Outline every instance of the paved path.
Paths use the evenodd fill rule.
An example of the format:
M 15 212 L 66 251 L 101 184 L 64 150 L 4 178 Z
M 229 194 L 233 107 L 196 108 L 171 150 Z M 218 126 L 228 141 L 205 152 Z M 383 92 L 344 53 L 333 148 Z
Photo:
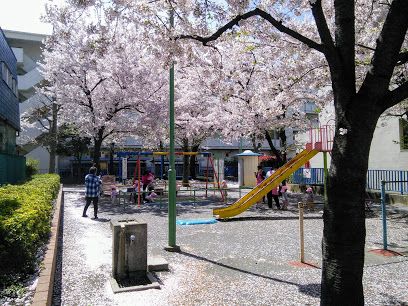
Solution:
M 182 253 L 169 253 L 163 250 L 167 243 L 167 210 L 156 205 L 130 206 L 125 208 L 111 205 L 107 199 L 102 200 L 98 222 L 81 216 L 84 203 L 83 193 L 76 189 L 66 189 L 65 198 L 63 233 L 60 238 L 63 245 L 59 260 L 57 291 L 54 297 L 54 305 L 230 305 L 319 305 L 321 268 L 294 267 L 288 263 L 298 260 L 298 214 L 295 208 L 296 198 L 292 198 L 290 211 L 276 211 L 253 208 L 234 221 L 205 225 L 177 226 L 177 242 L 182 248 Z M 148 253 L 163 256 L 169 263 L 171 271 L 157 273 L 162 289 L 113 294 L 109 282 L 111 270 L 111 237 L 110 220 L 114 218 L 131 218 L 148 224 Z M 382 257 L 367 252 L 364 279 L 366 305 L 404 305 L 408 300 L 408 257 Z M 320 213 L 305 213 L 305 242 L 306 260 L 321 267 L 322 220 Z M 389 244 L 393 248 L 408 255 L 408 230 L 407 217 L 402 217 L 401 213 L 394 213 L 389 219 Z M 212 204 L 201 205 L 178 205 L 178 219 L 211 218 Z M 381 220 L 377 217 L 367 219 L 367 249 L 382 248 Z

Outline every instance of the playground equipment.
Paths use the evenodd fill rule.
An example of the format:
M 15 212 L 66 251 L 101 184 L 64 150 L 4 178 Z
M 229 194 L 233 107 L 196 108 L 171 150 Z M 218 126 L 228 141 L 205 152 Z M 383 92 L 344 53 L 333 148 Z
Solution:
M 143 156 L 161 156 L 161 171 L 160 176 L 163 177 L 164 161 L 163 157 L 170 154 L 167 152 L 151 152 L 131 151 L 129 152 L 116 152 L 117 156 L 122 158 L 121 169 L 120 173 L 127 173 L 127 170 L 125 166 L 125 163 L 129 157 L 137 156 L 137 162 L 136 166 L 134 170 L 133 180 L 138 182 L 137 186 L 137 190 L 134 191 L 137 196 L 137 202 L 140 207 L 141 201 L 141 194 L 145 191 L 141 191 L 141 162 L 140 157 Z M 214 191 L 217 187 L 221 195 L 223 201 L 224 199 L 224 194 L 222 191 L 219 178 L 215 169 L 214 162 L 212 156 L 210 152 L 176 152 L 175 155 L 181 155 L 185 156 L 200 155 L 207 157 L 207 162 L 206 181 L 205 185 L 206 193 L 207 198 L 208 185 L 209 181 L 209 172 L 208 170 L 210 163 L 213 170 L 214 176 Z M 166 185 L 160 187 L 161 192 L 166 191 Z M 176 191 L 178 188 L 176 185 Z
M 238 182 L 239 186 L 248 187 L 252 187 L 256 186 L 256 179 L 252 170 L 257 169 L 258 163 L 258 157 L 262 155 L 262 154 L 252 152 L 251 150 L 245 150 L 245 152 L 235 155 L 239 157 L 238 164 Z
M 269 192 L 274 188 L 278 187 L 281 182 L 286 179 L 295 171 L 303 165 L 318 153 L 331 151 L 332 145 L 332 130 L 326 126 L 319 128 L 314 128 L 310 130 L 310 142 L 306 144 L 306 149 L 301 152 L 288 162 L 277 170 L 268 178 L 254 188 L 252 190 L 230 206 L 213 210 L 213 215 L 220 219 L 233 217 L 243 212 L 262 199 Z

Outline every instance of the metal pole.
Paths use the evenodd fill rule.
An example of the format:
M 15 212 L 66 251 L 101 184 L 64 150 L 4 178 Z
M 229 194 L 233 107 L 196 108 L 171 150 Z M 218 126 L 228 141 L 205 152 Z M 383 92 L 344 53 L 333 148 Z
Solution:
M 207 199 L 208 195 L 208 176 L 209 160 L 210 156 L 208 153 L 207 157 L 206 170 L 206 191 L 205 196 Z
M 140 190 L 141 184 L 141 173 L 140 158 L 140 154 L 138 154 L 137 166 L 138 170 L 138 207 L 140 207 L 141 199 L 141 188 Z M 136 168 L 135 171 L 136 173 Z
M 400 185 L 400 194 L 403 195 L 403 172 L 401 171 L 399 171 Z
M 324 197 L 325 203 L 326 205 L 328 200 L 327 191 L 327 181 L 328 175 L 327 158 L 327 152 L 325 151 L 323 151 L 324 170 Z
M 169 138 L 170 142 L 169 147 L 169 167 L 168 174 L 169 184 L 168 203 L 169 201 L 168 210 L 168 224 L 169 228 L 168 241 L 169 250 L 174 251 L 178 249 L 176 245 L 176 183 L 175 160 L 175 125 L 174 102 L 174 63 L 172 63 L 170 68 L 169 83 L 170 98 L 169 103 Z M 170 11 L 170 27 L 174 29 L 174 12 L 172 8 Z
M 381 181 L 381 198 L 382 216 L 383 234 L 383 249 L 386 250 L 387 250 L 387 233 L 386 216 L 385 197 L 385 181 Z
M 304 206 L 302 202 L 300 202 L 298 203 L 299 213 L 299 227 L 300 245 L 300 262 L 302 263 L 306 262 L 304 260 L 304 233 L 303 216 L 303 212 Z
M 160 172 L 160 179 L 163 179 L 164 167 L 164 157 L 165 156 L 161 155 L 161 159 Z

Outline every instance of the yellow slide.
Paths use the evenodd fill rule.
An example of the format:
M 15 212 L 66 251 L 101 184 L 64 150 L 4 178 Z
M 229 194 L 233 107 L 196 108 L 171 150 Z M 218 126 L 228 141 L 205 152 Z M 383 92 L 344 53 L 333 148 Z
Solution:
M 254 188 L 248 193 L 242 197 L 237 201 L 229 206 L 224 208 L 214 209 L 213 211 L 213 215 L 220 219 L 232 217 L 237 215 L 243 212 L 253 205 L 259 201 L 270 191 L 278 186 L 282 181 L 286 179 L 294 172 L 319 152 L 320 151 L 315 150 L 311 150 L 305 149 L 284 165 L 277 170 L 268 178 Z

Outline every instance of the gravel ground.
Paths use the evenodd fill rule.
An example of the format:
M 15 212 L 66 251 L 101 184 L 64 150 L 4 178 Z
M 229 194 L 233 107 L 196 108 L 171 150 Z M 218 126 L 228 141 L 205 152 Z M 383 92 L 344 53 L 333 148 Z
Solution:
M 298 197 L 292 196 L 289 211 L 283 211 L 251 208 L 234 221 L 203 225 L 177 226 L 177 244 L 181 246 L 182 253 L 170 253 L 163 250 L 167 243 L 167 208 L 152 204 L 144 204 L 140 208 L 133 206 L 121 207 L 112 205 L 107 198 L 102 199 L 99 211 L 99 221 L 81 217 L 84 201 L 83 193 L 66 188 L 63 220 L 63 231 L 60 237 L 62 248 L 59 253 L 55 291 L 53 305 L 242 305 L 319 305 L 321 268 L 295 267 L 289 263 L 298 261 L 298 215 L 296 204 Z M 148 255 L 159 255 L 169 262 L 170 271 L 156 273 L 162 288 L 113 294 L 109 281 L 112 260 L 110 220 L 116 218 L 128 218 L 148 223 Z M 364 276 L 365 305 L 408 305 L 408 260 L 407 256 L 385 257 L 367 253 Z M 323 223 L 320 212 L 305 212 L 305 261 L 321 266 L 321 243 Z M 388 218 L 388 240 L 392 249 L 408 255 L 408 226 L 406 213 L 396 212 Z M 183 204 L 177 206 L 178 219 L 211 218 L 212 208 L 219 206 L 208 203 L 200 204 Z M 381 219 L 376 216 L 367 219 L 367 250 L 382 247 L 382 234 Z

